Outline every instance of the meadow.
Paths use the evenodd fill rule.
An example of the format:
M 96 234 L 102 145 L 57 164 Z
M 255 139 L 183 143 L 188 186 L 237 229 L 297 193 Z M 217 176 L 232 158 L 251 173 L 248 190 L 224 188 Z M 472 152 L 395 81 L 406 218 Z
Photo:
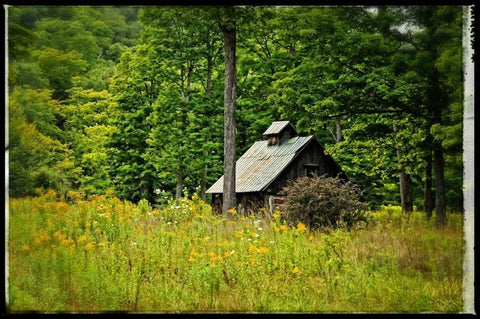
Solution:
M 420 212 L 402 214 L 399 207 L 383 207 L 380 211 L 369 212 L 370 223 L 354 229 L 334 229 L 312 230 L 302 224 L 288 225 L 277 211 L 273 214 L 243 215 L 231 210 L 228 216 L 212 214 L 210 206 L 194 195 L 177 203 L 171 201 L 161 207 L 153 208 L 145 201 L 135 204 L 120 200 L 112 195 L 87 196 L 71 191 L 66 200 L 49 190 L 37 197 L 9 199 L 8 266 L 8 311 L 13 313 L 30 311 L 47 312 L 88 312 L 120 311 L 150 313 L 255 312 L 282 313 L 347 313 L 356 312 L 379 313 L 417 313 L 422 312 L 457 313 L 462 311 L 462 285 L 464 248 L 463 217 L 460 213 L 449 213 L 446 227 L 439 229 Z

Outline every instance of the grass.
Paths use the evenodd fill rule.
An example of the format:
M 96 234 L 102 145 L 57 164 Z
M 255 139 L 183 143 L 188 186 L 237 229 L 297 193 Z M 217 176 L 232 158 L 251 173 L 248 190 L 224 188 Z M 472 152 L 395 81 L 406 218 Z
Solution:
M 349 231 L 345 229 L 312 231 L 302 225 L 287 225 L 278 213 L 271 216 L 242 216 L 231 210 L 228 217 L 212 215 L 210 207 L 195 196 L 190 200 L 184 199 L 177 205 L 173 202 L 154 210 L 144 200 L 137 205 L 109 196 L 91 196 L 86 198 L 72 191 L 67 202 L 58 199 L 52 190 L 34 198 L 9 199 L 9 291 L 8 310 L 13 313 L 29 311 L 50 312 L 93 312 L 116 311 L 165 313 L 178 312 L 255 312 L 282 313 L 303 312 L 328 313 L 347 312 L 390 313 L 417 313 L 424 312 L 457 313 L 462 311 L 463 221 L 461 214 L 448 214 L 448 224 L 440 230 L 420 213 L 402 214 L 397 207 L 387 207 L 371 214 L 372 221 L 368 226 Z

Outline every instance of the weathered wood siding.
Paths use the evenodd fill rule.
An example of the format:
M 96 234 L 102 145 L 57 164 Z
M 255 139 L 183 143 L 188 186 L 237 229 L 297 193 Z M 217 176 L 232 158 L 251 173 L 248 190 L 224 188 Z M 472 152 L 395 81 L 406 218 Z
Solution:
M 306 176 L 306 169 L 317 167 L 317 176 L 325 175 L 333 177 L 337 176 L 341 171 L 331 158 L 325 154 L 321 145 L 314 140 L 310 143 L 306 147 L 296 159 L 289 164 L 285 170 L 267 189 L 267 193 L 272 195 L 277 194 L 281 191 L 282 188 L 286 186 L 288 180 L 295 180 L 300 177 Z

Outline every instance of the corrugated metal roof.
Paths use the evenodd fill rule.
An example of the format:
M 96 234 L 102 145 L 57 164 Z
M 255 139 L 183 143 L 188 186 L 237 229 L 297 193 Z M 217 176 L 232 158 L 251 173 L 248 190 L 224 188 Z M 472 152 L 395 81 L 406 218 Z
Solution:
M 291 125 L 289 121 L 274 121 L 276 122 L 272 122 L 272 123 L 268 129 L 262 134 L 264 135 L 275 134 L 279 134 L 286 126 L 290 124 Z
M 238 193 L 263 191 L 287 166 L 295 157 L 298 153 L 307 143 L 313 139 L 313 135 L 304 137 L 295 137 L 290 139 L 286 139 L 279 145 L 274 145 L 268 146 L 266 141 L 257 141 L 236 161 L 236 192 Z M 223 193 L 223 176 L 207 190 L 207 193 Z

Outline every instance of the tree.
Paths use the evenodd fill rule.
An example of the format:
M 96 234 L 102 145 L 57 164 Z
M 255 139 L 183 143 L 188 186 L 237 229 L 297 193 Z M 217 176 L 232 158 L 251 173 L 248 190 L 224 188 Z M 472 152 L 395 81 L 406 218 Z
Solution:
M 226 214 L 228 210 L 236 207 L 236 195 L 235 186 L 236 180 L 235 173 L 236 163 L 235 140 L 235 125 L 236 73 L 236 30 L 235 7 L 226 7 L 222 16 L 221 27 L 224 41 L 225 59 L 225 82 L 224 105 L 224 174 L 223 197 L 223 213 Z
M 200 183 L 202 196 L 205 197 L 208 165 L 219 155 L 212 153 L 217 143 L 216 115 L 218 111 L 215 105 L 218 94 L 213 92 L 212 79 L 218 77 L 215 63 L 220 50 L 218 31 L 215 14 L 217 9 L 209 8 L 147 8 L 141 11 L 140 17 L 144 24 L 149 26 L 143 34 L 143 42 L 155 53 L 152 62 L 161 67 L 158 75 L 161 80 L 159 95 L 153 105 L 154 111 L 149 119 L 153 129 L 148 140 L 149 146 L 145 158 L 152 163 L 160 173 L 160 179 L 170 186 L 170 180 L 175 179 L 175 196 L 177 200 L 182 196 L 184 187 L 191 187 L 192 181 Z

